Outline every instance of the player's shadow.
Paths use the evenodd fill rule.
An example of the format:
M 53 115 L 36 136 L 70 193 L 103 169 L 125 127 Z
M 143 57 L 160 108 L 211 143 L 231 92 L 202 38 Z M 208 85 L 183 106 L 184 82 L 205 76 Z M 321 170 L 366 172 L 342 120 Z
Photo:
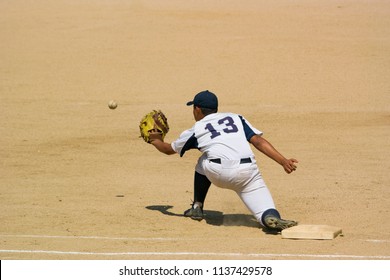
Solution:
M 208 224 L 216 226 L 238 226 L 255 227 L 259 229 L 260 225 L 252 215 L 242 214 L 224 214 L 220 211 L 208 210 L 204 210 L 204 219 Z M 184 214 L 179 214 L 174 212 L 170 210 L 174 207 L 170 205 L 153 205 L 149 206 L 146 206 L 146 209 L 160 212 L 165 215 L 172 216 L 180 217 L 184 217 Z

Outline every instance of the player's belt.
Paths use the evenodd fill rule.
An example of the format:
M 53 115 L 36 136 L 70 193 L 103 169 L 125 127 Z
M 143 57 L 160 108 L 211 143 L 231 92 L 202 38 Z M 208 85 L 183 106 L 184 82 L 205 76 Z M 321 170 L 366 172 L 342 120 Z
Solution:
M 241 159 L 240 160 L 240 164 L 249 163 L 253 162 L 252 161 L 251 158 L 243 158 Z M 210 162 L 212 162 L 216 163 L 221 164 L 221 159 L 217 158 L 219 159 L 210 159 Z

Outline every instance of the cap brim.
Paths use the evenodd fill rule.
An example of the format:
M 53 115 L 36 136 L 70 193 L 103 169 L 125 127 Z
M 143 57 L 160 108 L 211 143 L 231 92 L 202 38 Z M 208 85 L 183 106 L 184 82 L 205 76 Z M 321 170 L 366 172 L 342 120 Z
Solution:
M 189 106 L 193 105 L 195 103 L 193 101 L 189 101 L 189 103 L 188 101 L 186 105 Z

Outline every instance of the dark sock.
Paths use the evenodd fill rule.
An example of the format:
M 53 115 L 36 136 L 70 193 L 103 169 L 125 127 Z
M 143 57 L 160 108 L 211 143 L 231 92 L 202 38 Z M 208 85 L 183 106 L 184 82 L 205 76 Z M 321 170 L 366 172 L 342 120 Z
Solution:
M 194 202 L 198 202 L 202 203 L 202 207 L 203 209 L 204 202 L 209 188 L 211 184 L 211 183 L 205 175 L 202 175 L 196 172 L 195 171 L 194 180 Z

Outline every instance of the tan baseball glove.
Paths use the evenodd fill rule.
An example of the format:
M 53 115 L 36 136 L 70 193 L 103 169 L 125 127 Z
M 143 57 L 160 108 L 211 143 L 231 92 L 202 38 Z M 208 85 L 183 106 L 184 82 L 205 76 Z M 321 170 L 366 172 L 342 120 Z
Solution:
M 150 135 L 153 134 L 159 134 L 160 136 L 163 141 L 165 137 L 169 130 L 169 127 L 167 119 L 163 112 L 160 110 L 153 110 L 142 118 L 139 125 L 141 137 L 143 138 L 145 142 L 150 143 L 152 139 L 151 139 Z

